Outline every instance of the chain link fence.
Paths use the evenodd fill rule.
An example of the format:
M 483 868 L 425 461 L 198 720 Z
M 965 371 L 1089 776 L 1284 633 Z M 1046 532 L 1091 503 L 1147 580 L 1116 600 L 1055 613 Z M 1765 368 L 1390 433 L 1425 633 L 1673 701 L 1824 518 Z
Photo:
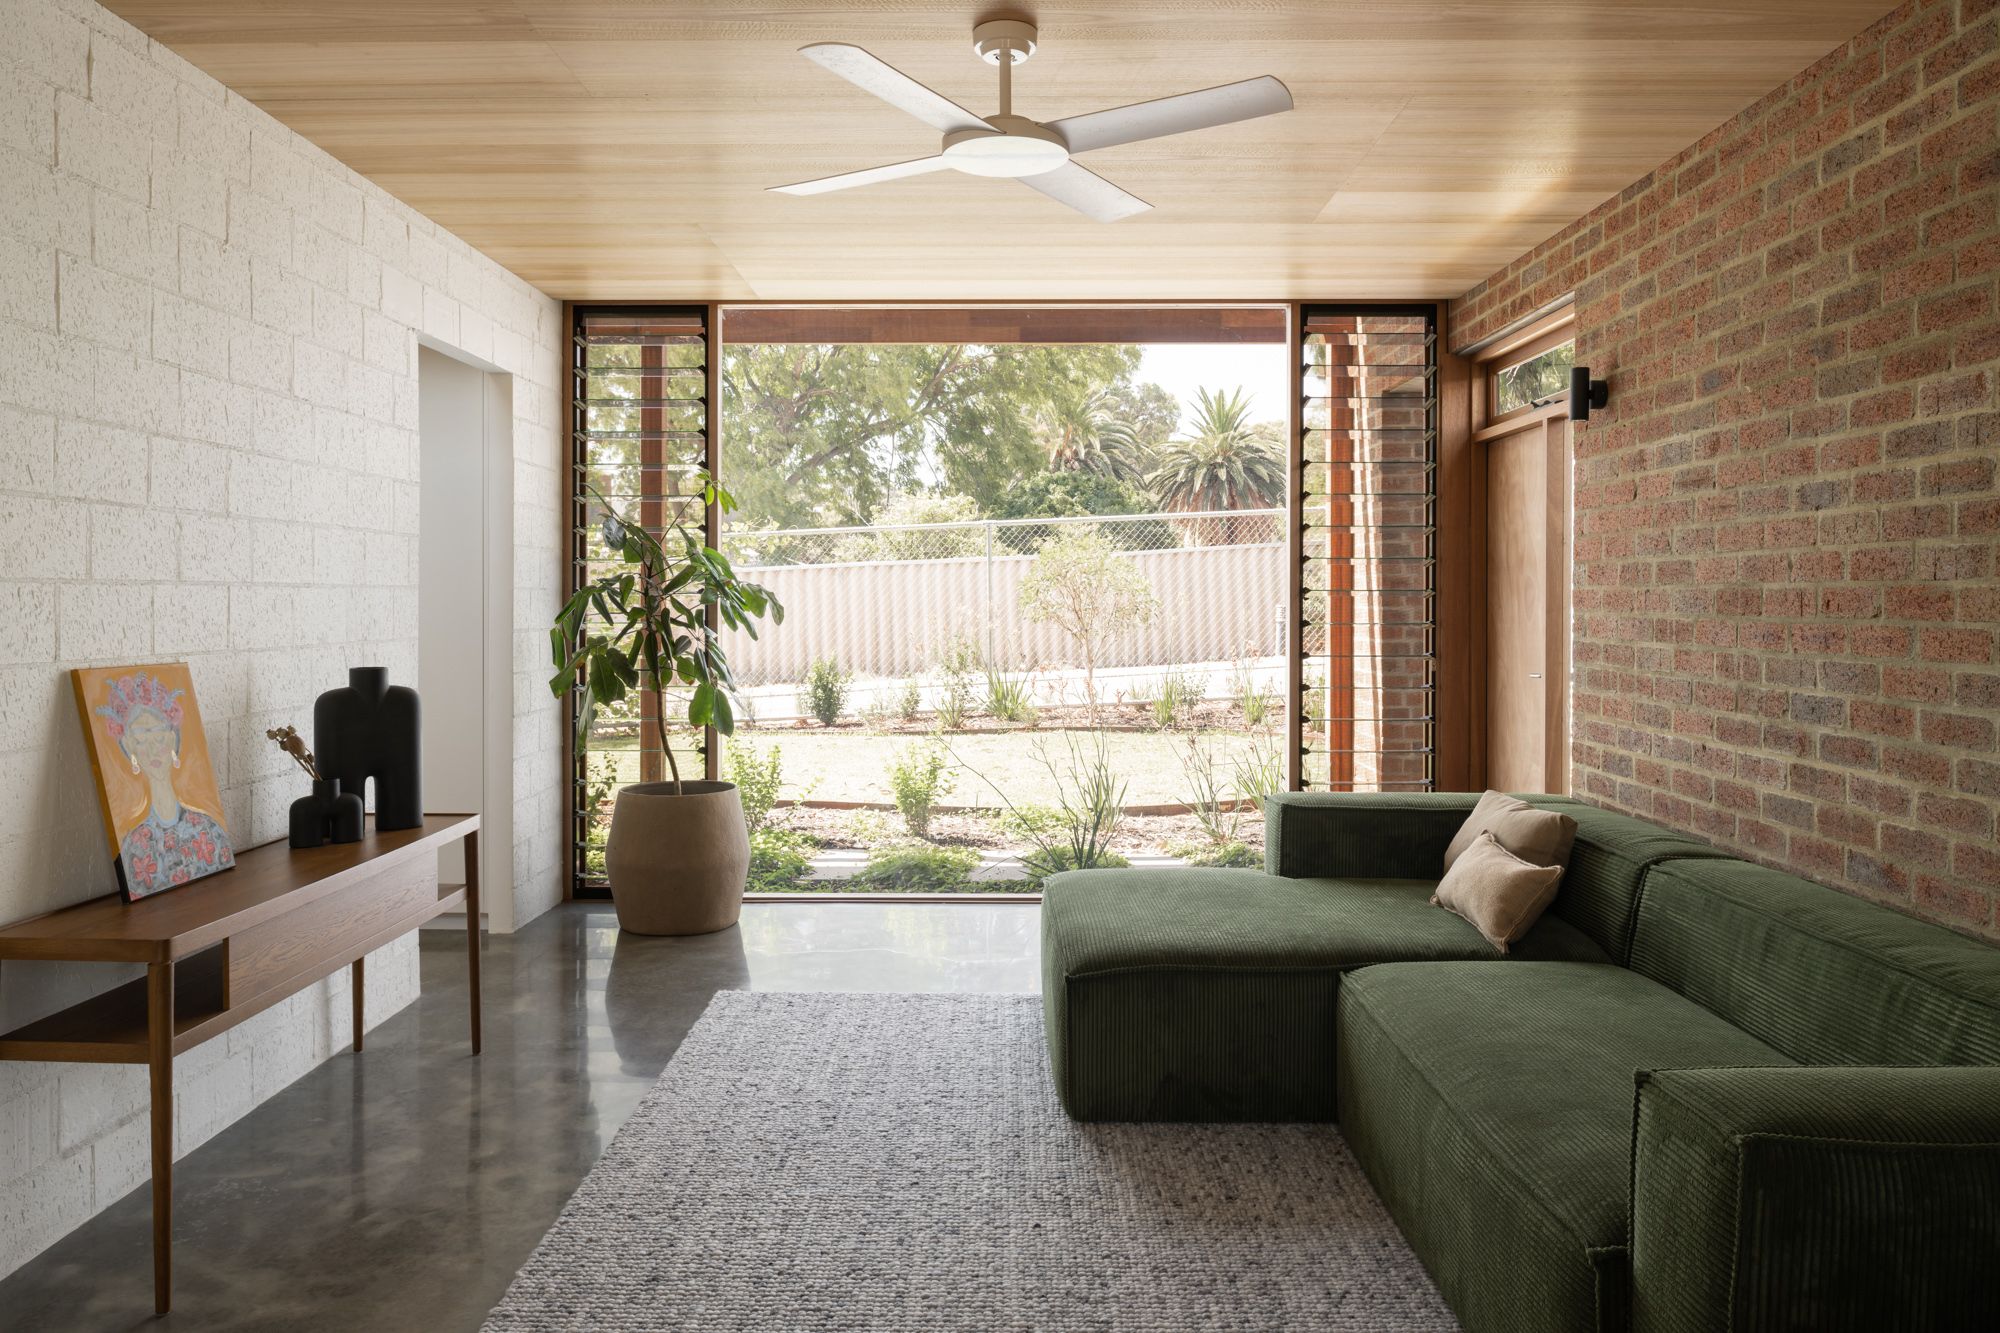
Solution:
M 1149 590 L 1151 613 L 1125 626 L 1110 626 L 1094 649 L 1096 669 L 1170 668 L 1186 664 L 1281 658 L 1285 650 L 1283 509 L 1062 518 L 1008 519 L 863 527 L 730 532 L 724 550 L 743 573 L 773 590 L 786 607 L 787 620 L 755 640 L 736 632 L 724 637 L 740 683 L 751 691 L 798 684 L 816 659 L 830 659 L 856 678 L 895 681 L 919 677 L 969 646 L 987 671 L 1060 672 L 1082 667 L 1079 644 L 1056 625 L 1023 611 L 1021 589 L 1045 547 L 1059 538 L 1089 533 L 1101 539 L 1107 558 L 1130 562 Z

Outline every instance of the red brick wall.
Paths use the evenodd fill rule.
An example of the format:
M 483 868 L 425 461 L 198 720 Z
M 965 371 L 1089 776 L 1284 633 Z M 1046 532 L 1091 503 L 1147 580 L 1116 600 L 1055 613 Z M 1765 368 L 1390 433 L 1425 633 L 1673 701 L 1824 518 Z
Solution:
M 1577 429 L 1573 788 L 1588 800 L 1692 831 L 1751 858 L 2000 939 L 2000 751 L 2000 417 L 1994 395 L 2000 348 L 2000 68 L 1996 0 L 1913 0 L 1462 298 L 1454 307 L 1453 344 L 1464 347 L 1571 291 L 1577 295 L 1580 360 L 1610 382 L 1611 408 Z

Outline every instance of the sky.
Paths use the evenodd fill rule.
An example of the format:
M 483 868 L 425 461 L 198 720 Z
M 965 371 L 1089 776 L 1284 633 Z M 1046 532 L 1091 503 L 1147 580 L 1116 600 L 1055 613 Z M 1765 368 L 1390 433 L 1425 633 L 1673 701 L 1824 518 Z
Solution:
M 1253 345 L 1151 344 L 1143 346 L 1141 365 L 1136 379 L 1159 383 L 1181 400 L 1181 429 L 1189 428 L 1195 388 L 1224 389 L 1241 386 L 1252 397 L 1254 421 L 1285 421 L 1290 382 L 1286 345 Z

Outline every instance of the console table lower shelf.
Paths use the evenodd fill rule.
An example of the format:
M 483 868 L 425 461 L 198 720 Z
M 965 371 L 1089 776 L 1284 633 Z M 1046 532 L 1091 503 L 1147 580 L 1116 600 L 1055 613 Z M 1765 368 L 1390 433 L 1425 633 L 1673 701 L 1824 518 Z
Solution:
M 171 1185 L 173 1161 L 173 1059 L 346 966 L 352 970 L 353 1050 L 363 1049 L 364 957 L 443 913 L 463 908 L 466 917 L 471 1051 L 477 1056 L 481 1043 L 478 815 L 427 814 L 418 828 L 378 831 L 371 815 L 361 842 L 295 850 L 280 841 L 240 853 L 234 870 L 128 905 L 113 894 L 0 929 L 0 960 L 144 963 L 147 975 L 0 1036 L 0 1060 L 147 1064 L 149 1068 L 155 1310 L 164 1315 L 171 1306 Z M 447 844 L 464 841 L 465 885 L 448 887 L 408 873 Z

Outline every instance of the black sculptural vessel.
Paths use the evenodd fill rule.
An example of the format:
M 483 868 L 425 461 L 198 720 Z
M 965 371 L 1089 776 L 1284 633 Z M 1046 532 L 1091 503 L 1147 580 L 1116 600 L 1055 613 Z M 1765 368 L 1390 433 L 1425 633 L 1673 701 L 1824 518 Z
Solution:
M 311 794 L 299 798 L 292 803 L 289 814 L 290 833 L 289 844 L 294 849 L 316 848 L 330 842 L 337 844 L 357 842 L 363 836 L 365 814 L 362 799 L 357 794 L 341 791 L 339 781 L 330 779 L 313 781 Z
M 423 821 L 420 782 L 420 716 L 418 695 L 411 687 L 388 685 L 386 667 L 350 668 L 348 686 L 324 692 L 314 706 L 314 752 L 321 775 L 338 781 L 343 792 L 361 795 L 367 780 L 373 778 L 377 831 L 419 827 Z

